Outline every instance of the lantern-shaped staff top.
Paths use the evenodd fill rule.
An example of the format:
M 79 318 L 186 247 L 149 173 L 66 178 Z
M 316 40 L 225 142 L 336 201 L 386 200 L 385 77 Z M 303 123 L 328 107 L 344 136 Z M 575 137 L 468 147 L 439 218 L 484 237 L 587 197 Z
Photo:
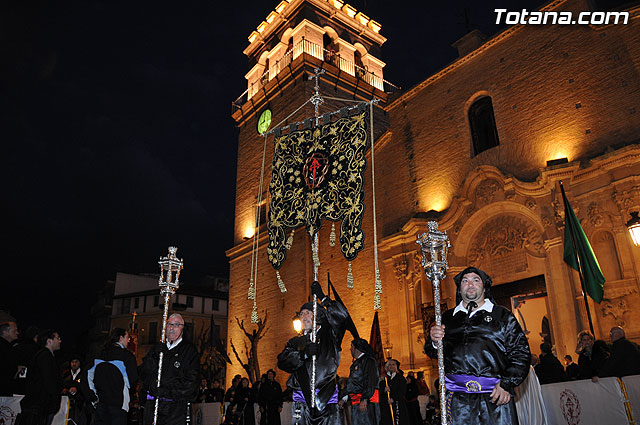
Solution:
M 177 258 L 176 254 L 177 250 L 177 247 L 168 247 L 168 256 L 164 257 L 161 257 L 158 263 L 161 271 L 158 284 L 162 288 L 174 292 L 179 288 L 179 276 L 183 266 L 183 260 Z
M 450 246 L 450 242 L 446 233 L 438 230 L 438 223 L 431 220 L 428 224 L 429 232 L 418 236 L 417 244 L 420 245 L 423 254 L 422 265 L 428 278 L 432 281 L 435 279 L 440 280 L 444 278 L 448 269 L 447 258 L 447 251 Z

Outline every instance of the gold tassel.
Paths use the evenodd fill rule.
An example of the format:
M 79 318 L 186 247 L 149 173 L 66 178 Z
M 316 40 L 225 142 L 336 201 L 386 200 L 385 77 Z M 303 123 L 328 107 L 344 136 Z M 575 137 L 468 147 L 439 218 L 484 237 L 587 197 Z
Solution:
M 253 300 L 255 299 L 255 288 L 254 284 L 253 279 L 250 279 L 250 284 L 248 292 L 248 299 Z
M 295 229 L 293 229 L 290 234 L 285 244 L 285 248 L 288 250 L 290 250 L 292 246 L 294 237 Z
M 253 310 L 251 314 L 251 322 L 257 324 L 259 321 L 259 317 L 257 311 L 257 306 L 255 302 L 254 303 Z
M 332 226 L 330 235 L 329 240 L 329 244 L 332 248 L 333 247 L 336 245 L 336 241 L 335 224 L 336 223 L 332 222 Z
M 286 287 L 285 287 L 284 283 L 281 278 L 279 271 L 276 271 L 278 285 L 282 293 L 286 293 L 287 291 Z
M 354 287 L 354 280 L 352 270 L 352 266 L 351 262 L 349 262 L 348 269 L 347 284 L 347 288 L 349 289 L 353 289 Z
M 375 275 L 376 275 L 375 280 L 375 287 L 374 306 L 374 310 L 378 310 L 381 309 L 381 299 L 380 295 L 382 294 L 382 284 L 380 276 L 379 270 L 376 266 Z

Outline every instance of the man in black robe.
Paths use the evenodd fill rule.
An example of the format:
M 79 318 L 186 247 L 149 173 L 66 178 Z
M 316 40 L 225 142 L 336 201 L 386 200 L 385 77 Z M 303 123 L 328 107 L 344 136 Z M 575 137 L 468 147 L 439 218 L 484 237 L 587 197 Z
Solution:
M 347 383 L 346 389 L 351 405 L 351 417 L 353 425 L 377 425 L 380 419 L 378 383 L 379 380 L 378 365 L 375 359 L 373 350 L 367 342 L 367 341 L 361 338 L 355 338 L 351 344 L 351 353 L 354 359 L 353 363 L 350 367 L 350 374 Z
M 263 383 L 260 387 L 258 395 L 258 402 L 261 414 L 260 425 L 281 425 L 280 413 L 283 405 L 282 390 L 281 385 L 275 380 L 276 372 L 270 368 L 267 373 L 267 381 Z
M 385 365 L 385 376 L 381 382 L 385 383 L 380 387 L 384 390 L 381 396 L 381 402 L 380 406 L 381 412 L 381 416 L 387 418 L 389 424 L 393 422 L 394 425 L 409 425 L 409 413 L 406 400 L 407 384 L 403 371 L 399 367 L 400 363 L 394 359 L 388 359 Z M 382 405 L 384 399 L 388 406 Z M 385 414 L 382 413 L 385 410 Z
M 436 342 L 442 340 L 444 349 L 444 362 L 447 393 L 447 414 L 450 418 L 449 424 L 479 424 L 506 425 L 519 424 L 512 389 L 521 383 L 528 374 L 531 354 L 525 335 L 516 319 L 508 309 L 492 303 L 490 294 L 491 278 L 476 267 L 469 267 L 453 278 L 458 289 L 457 296 L 459 303 L 456 308 L 444 313 L 441 326 L 433 325 L 425 345 L 425 351 L 431 358 L 437 358 Z
M 336 380 L 336 373 L 340 360 L 341 344 L 349 316 L 347 310 L 343 304 L 332 300 L 325 296 L 319 283 L 313 282 L 311 289 L 321 303 L 317 308 L 316 342 L 312 344 L 311 339 L 313 324 L 313 304 L 309 302 L 304 304 L 299 311 L 299 316 L 302 322 L 304 334 L 290 339 L 278 357 L 278 367 L 291 375 L 287 382 L 287 386 L 293 389 L 292 423 L 296 424 L 313 425 L 341 425 L 337 407 L 338 399 L 338 390 Z M 311 402 L 312 356 L 316 354 L 316 389 L 315 408 L 312 409 Z
M 159 343 L 146 355 L 141 366 L 141 374 L 143 385 L 144 396 L 147 400 L 144 412 L 144 425 L 153 425 L 155 399 L 159 398 L 158 420 L 157 425 L 184 425 L 191 416 L 191 403 L 197 398 L 199 386 L 199 354 L 193 343 L 183 340 L 182 336 L 184 321 L 180 314 L 174 314 L 169 317 L 167 324 L 167 339 L 166 344 Z M 157 375 L 160 352 L 164 352 L 160 387 L 156 386 Z

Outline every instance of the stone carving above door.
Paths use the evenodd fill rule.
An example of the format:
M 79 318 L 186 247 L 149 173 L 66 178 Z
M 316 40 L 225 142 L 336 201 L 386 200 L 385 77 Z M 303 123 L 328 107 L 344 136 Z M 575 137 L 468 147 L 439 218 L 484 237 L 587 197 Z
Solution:
M 481 264 L 488 260 L 514 253 L 523 250 L 532 255 L 538 257 L 542 257 L 545 255 L 543 247 L 543 240 L 540 233 L 531 225 L 521 218 L 515 216 L 505 215 L 491 220 L 483 225 L 481 229 L 477 232 L 467 256 L 468 260 L 473 264 Z

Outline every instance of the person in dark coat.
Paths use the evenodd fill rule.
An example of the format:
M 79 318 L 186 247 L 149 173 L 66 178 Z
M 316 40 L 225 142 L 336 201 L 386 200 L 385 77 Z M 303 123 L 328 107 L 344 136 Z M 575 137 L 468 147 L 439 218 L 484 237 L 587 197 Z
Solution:
M 410 372 L 407 377 L 406 380 L 407 389 L 405 394 L 408 412 L 409 412 L 409 421 L 411 425 L 421 425 L 422 421 L 420 412 L 420 408 L 418 399 L 419 391 L 417 383 L 412 373 Z
M 135 391 L 137 380 L 137 366 L 135 356 L 127 348 L 130 338 L 128 331 L 122 328 L 116 328 L 111 331 L 110 340 L 105 346 L 99 359 L 95 359 L 92 366 L 88 371 L 87 376 L 88 385 L 91 390 L 91 401 L 96 403 L 95 420 L 95 425 L 126 425 L 132 392 Z
M 80 356 L 72 355 L 69 363 L 70 367 L 68 371 L 64 373 L 62 381 L 63 385 L 63 394 L 69 398 L 69 411 L 68 415 L 70 419 L 78 425 L 85 425 L 89 423 L 89 412 L 86 398 L 81 385 L 86 377 L 86 373 L 82 370 L 81 365 Z
M 388 417 L 389 424 L 400 425 L 409 425 L 410 422 L 406 399 L 407 383 L 403 372 L 400 368 L 400 363 L 394 359 L 388 359 L 385 365 L 385 374 L 384 385 L 381 385 L 384 391 L 381 396 L 386 402 L 386 407 L 381 400 L 380 406 L 381 411 L 386 410 L 384 417 Z M 384 416 L 381 412 L 381 418 Z
M 254 401 L 252 388 L 250 387 L 248 378 L 242 378 L 238 387 L 236 390 L 234 400 L 232 403 L 233 409 L 237 418 L 237 423 L 240 425 L 255 425 Z
M 366 340 L 360 338 L 356 338 L 352 341 L 350 349 L 354 360 L 350 368 L 350 374 L 347 382 L 346 391 L 351 404 L 351 419 L 353 425 L 377 425 L 380 417 L 379 404 L 379 393 L 378 389 L 379 377 L 379 368 L 373 350 Z
M 539 363 L 534 368 L 536 375 L 538 378 L 541 385 L 552 383 L 561 382 L 566 380 L 566 375 L 563 366 L 553 353 L 551 344 L 545 342 L 540 345 L 541 353 L 539 357 Z
M 577 380 L 579 376 L 579 368 L 577 364 L 573 363 L 573 361 L 571 355 L 565 355 L 564 359 L 565 361 L 565 373 L 568 380 Z
M 438 358 L 436 347 L 437 341 L 442 341 L 444 352 L 445 386 L 448 390 L 445 401 L 451 408 L 441 414 L 451 415 L 447 422 L 453 425 L 488 423 L 495 425 L 514 425 L 518 424 L 513 388 L 523 382 L 529 372 L 531 356 L 527 339 L 517 320 L 508 309 L 493 303 L 490 291 L 493 280 L 483 271 L 474 267 L 468 267 L 453 278 L 457 288 L 456 298 L 459 303 L 454 309 L 447 310 L 442 317 L 442 325 L 433 325 L 425 345 L 425 352 L 432 358 Z
M 610 336 L 612 343 L 610 347 L 610 356 L 606 361 L 599 375 L 601 377 L 613 376 L 618 377 L 640 374 L 640 351 L 637 345 L 627 339 L 623 328 L 616 326 L 610 329 Z
M 199 383 L 200 356 L 194 344 L 183 339 L 184 320 L 180 314 L 172 314 L 167 321 L 166 343 L 159 343 L 154 346 L 145 357 L 140 369 L 142 382 L 142 389 L 146 394 L 146 403 L 144 411 L 144 425 L 153 425 L 156 397 L 159 401 L 158 418 L 158 425 L 184 425 L 191 416 L 191 404 L 197 398 Z M 160 385 L 157 387 L 157 376 L 160 353 L 163 353 L 162 372 Z
M 596 341 L 594 337 L 590 332 L 585 330 L 580 332 L 578 335 L 578 344 L 576 349 L 576 353 L 579 354 L 578 362 L 579 372 L 579 379 L 592 379 L 595 383 L 597 380 L 601 370 L 605 363 L 609 355 L 605 342 L 601 340 Z
M 15 423 L 31 423 L 39 425 L 50 425 L 55 415 L 60 408 L 62 388 L 62 376 L 59 368 L 55 360 L 54 353 L 60 349 L 61 339 L 57 331 L 45 330 L 38 337 L 38 341 L 43 347 L 36 355 L 33 361 L 29 366 L 29 371 L 27 377 L 27 389 L 25 397 L 21 401 L 21 412 Z
M 281 425 L 281 420 L 280 413 L 282 410 L 283 403 L 281 386 L 275 379 L 276 373 L 273 369 L 267 370 L 267 381 L 261 384 L 258 394 L 258 403 L 260 407 L 261 415 L 260 425 Z
M 219 379 L 214 379 L 211 384 L 211 388 L 209 389 L 209 393 L 211 398 L 211 402 L 223 402 L 224 400 L 224 391 L 221 387 L 221 383 Z
M 13 343 L 18 339 L 18 331 L 16 323 L 12 319 L 0 324 L 0 397 L 9 397 L 13 396 L 14 382 L 18 372 L 18 366 L 17 359 L 12 347 Z
M 318 281 L 312 283 L 311 289 L 321 303 L 317 308 L 316 343 L 311 342 L 311 337 L 313 326 L 313 306 L 311 302 L 304 304 L 298 312 L 303 325 L 304 334 L 290 339 L 283 350 L 278 356 L 278 368 L 291 374 L 287 382 L 287 386 L 293 389 L 293 399 L 292 414 L 294 424 L 315 425 L 340 425 L 340 418 L 338 412 L 338 392 L 336 380 L 336 374 L 340 359 L 341 343 L 344 335 L 349 314 L 344 305 L 325 296 Z M 311 395 L 312 359 L 316 354 L 316 388 L 317 392 L 315 409 L 311 409 Z
M 41 348 L 37 342 L 37 337 L 40 331 L 36 326 L 29 326 L 25 331 L 21 333 L 16 345 L 13 346 L 13 350 L 15 354 L 19 371 L 15 381 L 14 394 L 26 394 L 26 386 L 28 371 L 28 367 L 32 362 L 36 354 Z

